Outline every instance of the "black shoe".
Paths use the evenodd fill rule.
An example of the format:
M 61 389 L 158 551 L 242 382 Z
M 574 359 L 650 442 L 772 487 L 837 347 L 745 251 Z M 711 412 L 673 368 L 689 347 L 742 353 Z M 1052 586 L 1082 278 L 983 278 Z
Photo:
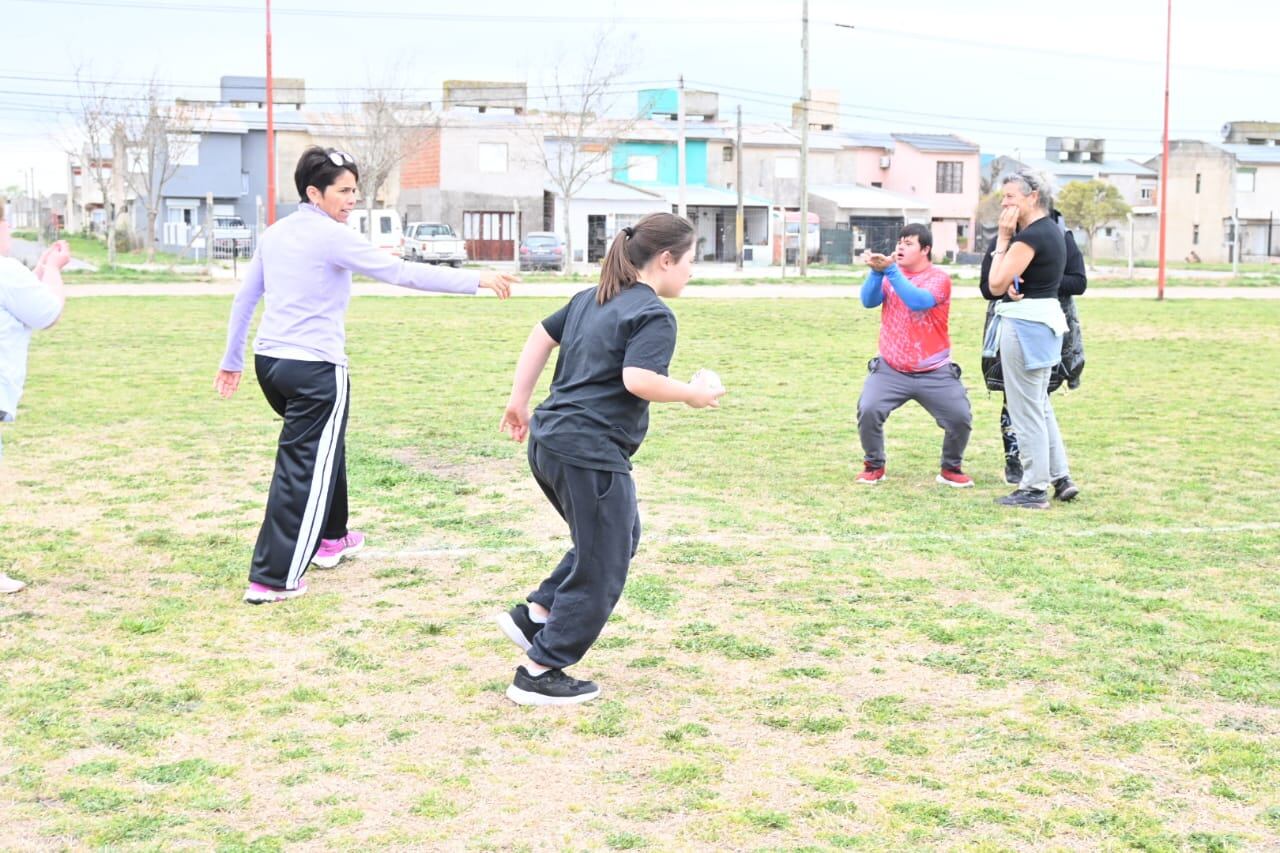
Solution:
M 522 664 L 517 667 L 512 684 L 507 688 L 506 695 L 511 701 L 521 705 L 555 705 L 584 703 L 601 695 L 599 688 L 594 682 L 575 679 L 565 673 L 560 669 L 551 669 L 534 678 Z
M 1023 469 L 1020 460 L 1016 457 L 1006 457 L 1005 473 L 1004 474 L 1007 484 L 1016 485 L 1020 483 L 1023 475 Z
M 1071 501 L 1077 497 L 1079 493 L 1079 487 L 1067 476 L 1065 476 L 1053 481 L 1054 493 L 1054 498 L 1061 501 L 1066 502 Z
M 495 620 L 505 635 L 524 651 L 528 651 L 536 634 L 544 626 L 531 620 L 527 604 L 522 603 L 517 605 L 507 612 L 497 614 Z
M 1046 510 L 1050 507 L 1047 490 L 1025 489 L 1018 489 L 1008 495 L 994 500 L 997 504 L 1009 507 Z

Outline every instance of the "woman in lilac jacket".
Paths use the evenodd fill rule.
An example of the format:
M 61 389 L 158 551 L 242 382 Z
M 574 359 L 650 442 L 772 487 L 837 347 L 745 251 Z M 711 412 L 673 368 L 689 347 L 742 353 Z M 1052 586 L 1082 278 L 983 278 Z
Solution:
M 303 153 L 295 171 L 295 185 L 303 201 L 296 211 L 265 230 L 232 307 L 226 349 L 214 388 L 224 399 L 232 396 L 241 380 L 248 327 L 260 299 L 266 304 L 253 345 L 256 377 L 269 405 L 284 418 L 264 520 L 255 546 L 245 601 L 254 604 L 278 601 L 304 595 L 306 567 L 331 568 L 363 548 L 364 534 L 348 529 L 345 447 L 349 386 L 344 323 L 354 272 L 388 283 L 421 290 L 470 295 L 485 287 L 505 299 L 515 278 L 502 273 L 454 270 L 407 263 L 376 248 L 345 224 L 357 201 L 358 166 L 350 154 L 314 146 Z

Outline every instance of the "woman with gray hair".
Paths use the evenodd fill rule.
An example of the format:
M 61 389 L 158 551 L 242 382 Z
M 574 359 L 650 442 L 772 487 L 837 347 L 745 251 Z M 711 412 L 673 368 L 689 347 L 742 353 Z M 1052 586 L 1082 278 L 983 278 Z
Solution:
M 1049 486 L 1069 477 L 1067 457 L 1048 391 L 1051 372 L 1061 356 L 1062 336 L 1068 328 L 1058 298 L 1066 261 L 1065 237 L 1049 216 L 1052 206 L 1051 185 L 1041 173 L 1022 171 L 1004 177 L 1002 207 L 989 276 L 979 287 L 988 300 L 1000 299 L 984 342 L 984 356 L 1000 355 L 1010 417 L 1017 436 L 1024 475 L 1013 493 L 997 500 L 1000 505 L 1032 509 L 1049 509 Z

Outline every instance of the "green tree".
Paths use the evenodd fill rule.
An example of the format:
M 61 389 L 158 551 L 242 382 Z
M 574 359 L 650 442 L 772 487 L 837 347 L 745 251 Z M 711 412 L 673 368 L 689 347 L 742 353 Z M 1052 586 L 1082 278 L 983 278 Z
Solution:
M 1130 208 L 1113 185 L 1097 179 L 1086 181 L 1074 181 L 1066 184 L 1056 199 L 1056 207 L 1062 214 L 1068 227 L 1083 229 L 1088 238 L 1086 249 L 1089 262 L 1093 264 L 1093 250 L 1095 234 L 1109 222 L 1124 218 L 1130 212 Z

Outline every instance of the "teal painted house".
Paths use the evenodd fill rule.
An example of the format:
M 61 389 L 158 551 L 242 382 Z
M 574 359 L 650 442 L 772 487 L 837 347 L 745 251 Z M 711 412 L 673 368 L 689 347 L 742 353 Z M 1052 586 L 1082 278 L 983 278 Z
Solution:
M 613 176 L 614 180 L 642 187 L 667 186 L 678 186 L 678 155 L 676 142 L 622 140 L 617 143 L 612 152 Z M 685 144 L 686 156 L 686 186 L 707 186 L 707 141 L 699 139 L 687 139 Z

